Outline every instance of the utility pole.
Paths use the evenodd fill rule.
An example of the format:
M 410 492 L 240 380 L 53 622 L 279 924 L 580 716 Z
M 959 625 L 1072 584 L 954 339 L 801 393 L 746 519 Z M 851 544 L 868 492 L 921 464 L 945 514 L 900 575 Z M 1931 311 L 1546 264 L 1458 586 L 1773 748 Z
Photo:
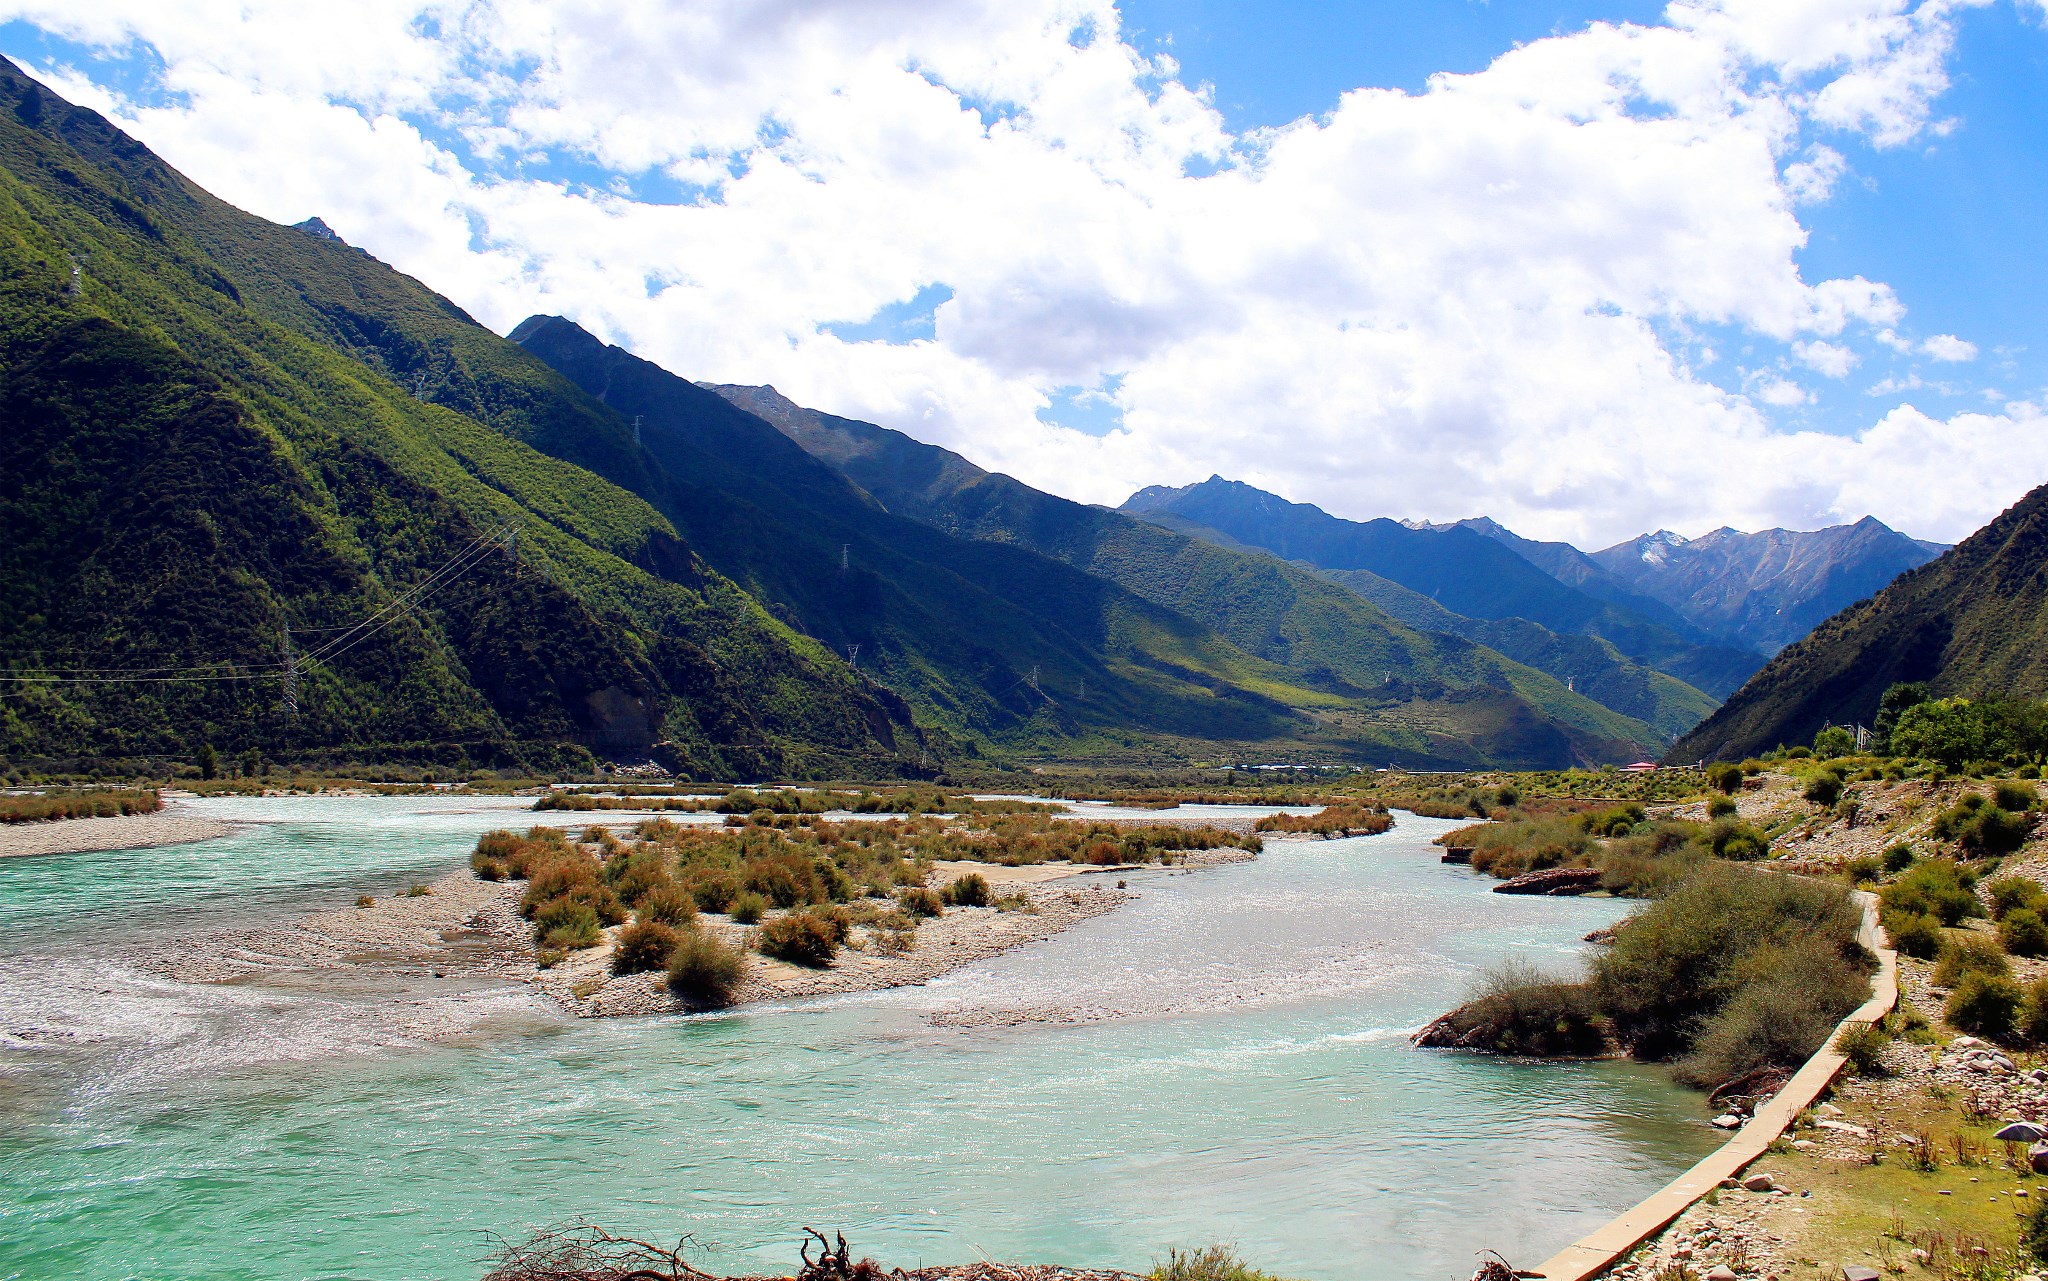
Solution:
M 850 561 L 850 544 L 842 544 L 840 562 L 840 569 L 843 573 L 848 570 Z
M 848 646 L 849 664 L 857 670 L 858 659 L 858 655 L 860 647 L 859 643 L 853 643 Z
M 1040 668 L 1039 664 L 1034 664 L 1027 682 L 1035 693 L 1043 694 L 1040 685 Z

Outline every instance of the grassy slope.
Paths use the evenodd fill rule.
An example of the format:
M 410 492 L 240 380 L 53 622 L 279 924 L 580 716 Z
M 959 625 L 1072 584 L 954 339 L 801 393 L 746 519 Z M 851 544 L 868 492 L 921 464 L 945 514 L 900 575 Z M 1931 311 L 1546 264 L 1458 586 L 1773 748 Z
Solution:
M 6 438 L 9 542 L 8 653 L 50 665 L 227 656 L 245 664 L 271 659 L 286 620 L 305 635 L 370 612 L 481 531 L 522 515 L 529 571 L 479 569 L 410 619 L 313 675 L 296 723 L 274 716 L 275 685 L 154 687 L 143 702 L 84 686 L 8 702 L 10 751 L 183 751 L 199 736 L 285 747 L 565 737 L 621 749 L 665 733 L 695 769 L 731 771 L 882 759 L 888 727 L 874 701 L 827 656 L 692 558 L 660 516 L 628 493 L 413 397 L 365 366 L 266 321 L 235 276 L 125 178 L 93 162 L 109 156 L 191 203 L 208 200 L 96 115 L 68 106 L 6 67 L 0 74 L 0 226 L 9 393 L 19 407 Z
M 1872 722 L 1883 690 L 1896 681 L 1925 680 L 1941 695 L 2040 697 L 2048 693 L 2048 487 L 2032 492 L 1977 533 L 1927 565 L 1905 573 L 1871 599 L 1852 605 L 1779 654 L 1707 721 L 1673 747 L 1669 759 L 1738 758 L 1784 743 L 1807 742 L 1826 722 Z
M 1420 734 L 1424 741 L 1481 743 L 1492 759 L 1561 762 L 1578 756 L 1610 760 L 1661 740 L 1654 729 L 1569 692 L 1554 678 L 1460 638 L 1422 633 L 1403 626 L 1357 595 L 1266 555 L 1235 552 L 1122 515 L 1043 494 L 1005 476 L 986 473 L 958 456 L 883 428 L 807 411 L 779 412 L 763 404 L 776 424 L 894 510 L 964 537 L 1027 547 L 1117 583 L 1140 596 L 1206 624 L 1250 653 L 1300 674 L 1301 681 L 1356 701 L 1357 707 L 1326 719 Z

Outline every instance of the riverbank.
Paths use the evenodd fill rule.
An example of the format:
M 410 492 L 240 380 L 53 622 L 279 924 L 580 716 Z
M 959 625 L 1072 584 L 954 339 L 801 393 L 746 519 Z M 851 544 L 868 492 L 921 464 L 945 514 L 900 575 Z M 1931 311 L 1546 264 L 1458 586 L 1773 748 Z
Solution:
M 484 986 L 522 985 L 563 1012 L 584 1019 L 701 1012 L 704 1008 L 672 995 L 660 973 L 613 976 L 610 970 L 617 928 L 597 947 L 581 949 L 544 970 L 535 962 L 531 928 L 518 909 L 525 882 L 484 882 L 467 869 L 456 869 L 407 891 L 269 926 L 215 931 L 143 946 L 129 960 L 144 973 L 178 982 L 275 986 L 288 989 L 345 987 L 361 998 L 384 996 L 402 1008 L 399 1032 L 420 1040 L 445 1040 L 473 1032 L 475 1019 L 462 995 Z M 828 968 L 807 968 L 748 952 L 747 971 L 728 1008 L 920 985 L 944 974 L 1039 941 L 1120 907 L 1136 895 L 1110 874 L 1138 870 L 1055 863 L 1013 867 L 967 862 L 933 864 L 934 888 L 971 873 L 981 875 L 1008 901 L 1004 906 L 955 907 L 919 925 L 912 947 L 889 953 L 860 931 Z M 1251 860 L 1248 851 L 1221 849 L 1190 852 L 1182 866 L 1197 868 Z M 719 914 L 704 914 L 699 923 L 721 940 L 742 945 L 751 931 Z
M 235 825 L 198 814 L 173 802 L 158 812 L 120 816 L 76 818 L 0 826 L 0 858 L 119 850 L 194 843 L 233 834 Z

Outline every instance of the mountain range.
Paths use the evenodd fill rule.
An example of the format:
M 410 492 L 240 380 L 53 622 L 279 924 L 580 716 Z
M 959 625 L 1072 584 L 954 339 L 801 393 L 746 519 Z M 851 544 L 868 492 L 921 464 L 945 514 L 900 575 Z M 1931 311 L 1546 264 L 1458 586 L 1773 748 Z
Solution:
M 1896 682 L 1925 681 L 1938 697 L 2037 698 L 2048 696 L 2048 487 L 2036 489 L 1976 533 L 1925 565 L 1909 570 L 1868 598 L 1849 606 L 1782 650 L 1713 716 L 1674 745 L 1666 759 L 1686 763 L 1702 759 L 1738 759 L 1784 744 L 1805 743 L 1827 724 L 1873 724 L 1883 691 Z
M 187 755 L 202 741 L 226 750 L 566 767 L 594 756 L 656 758 L 705 777 L 930 772 L 961 756 L 1181 761 L 1278 755 L 1436 767 L 1586 764 L 1662 750 L 1763 659 L 1695 617 L 1675 587 L 1499 529 L 1344 522 L 1228 482 L 1141 494 L 1121 512 L 1069 502 L 894 431 L 796 406 L 767 387 L 702 387 L 556 317 L 535 316 L 504 337 L 311 219 L 283 227 L 219 202 L 106 121 L 0 66 L 0 531 L 0 676 L 0 751 L 26 757 Z M 1788 594 L 1851 580 L 1810 556 L 1783 574 Z

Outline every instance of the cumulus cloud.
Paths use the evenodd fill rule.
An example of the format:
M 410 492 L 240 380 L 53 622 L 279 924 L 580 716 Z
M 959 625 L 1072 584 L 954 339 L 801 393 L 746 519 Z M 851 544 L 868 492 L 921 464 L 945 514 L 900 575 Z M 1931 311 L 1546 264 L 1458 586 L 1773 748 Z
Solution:
M 1931 537 L 1962 534 L 2042 472 L 2003 464 L 1934 502 L 1927 477 L 1968 465 L 1942 443 L 2038 436 L 2039 415 L 1968 416 L 1941 423 L 1903 405 L 1858 436 L 1785 431 L 1770 414 L 1812 398 L 1780 373 L 1728 390 L 1709 380 L 1702 331 L 1723 327 L 1831 379 L 1851 372 L 1857 342 L 1892 341 L 1935 360 L 1969 360 L 1970 343 L 1898 338 L 1906 309 L 1882 280 L 1803 278 L 1801 205 L 1826 199 L 1849 166 L 1843 147 L 1899 144 L 1934 128 L 1958 4 L 1947 0 L 1680 0 L 1660 26 L 1599 23 L 1508 51 L 1480 73 L 1436 76 L 1422 93 L 1360 87 L 1324 116 L 1239 135 L 1171 63 L 1128 45 L 1109 0 L 725 0 L 685 6 L 646 0 L 393 0 L 320 8 L 272 0 L 105 0 L 90 6 L 0 2 L 3 11 L 123 60 L 145 46 L 163 67 L 156 91 L 124 100 L 88 60 L 39 72 L 107 111 L 207 187 L 264 215 L 292 222 L 311 214 L 505 330 L 531 311 L 561 311 L 691 378 L 774 383 L 801 402 L 895 426 L 1070 497 L 1115 503 L 1140 485 L 1231 474 L 1347 515 L 1449 518 L 1485 511 L 1530 534 L 1609 542 L 1647 528 L 1820 523 L 1874 513 Z M 938 285 L 929 336 L 891 343 L 836 334 Z M 1095 437 L 1042 421 L 1057 393 L 1113 399 L 1121 427 Z
M 1951 335 L 1938 335 L 1925 341 L 1920 348 L 1930 358 L 1945 362 L 1967 362 L 1976 359 L 1979 350 L 1974 344 Z

